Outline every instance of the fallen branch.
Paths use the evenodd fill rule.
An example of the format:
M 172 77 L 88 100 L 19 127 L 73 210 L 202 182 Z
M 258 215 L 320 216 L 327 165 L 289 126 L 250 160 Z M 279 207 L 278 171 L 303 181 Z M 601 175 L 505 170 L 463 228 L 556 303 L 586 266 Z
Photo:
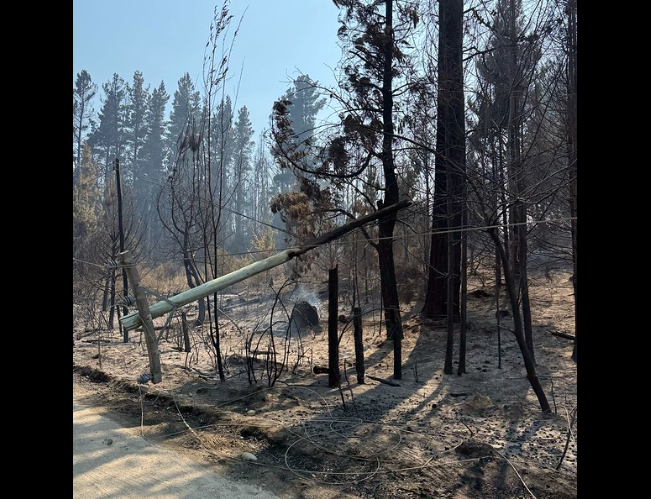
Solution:
M 575 339 L 575 337 L 576 336 L 565 333 L 557 331 L 550 331 L 551 334 L 558 337 L 574 341 Z
M 558 464 L 555 469 L 559 470 L 567 453 L 569 446 L 570 441 L 573 434 L 572 429 L 576 421 L 577 413 L 578 406 L 573 409 L 571 413 L 571 418 L 569 413 L 567 413 L 567 407 L 566 410 L 568 426 L 568 431 L 564 449 Z
M 104 339 L 95 339 L 91 340 L 81 340 L 82 342 L 89 343 L 110 343 L 111 341 L 112 340 Z
M 107 329 L 100 329 L 98 330 L 86 330 L 83 332 L 77 333 L 76 336 L 77 340 L 81 340 L 83 338 L 97 334 L 106 333 L 111 333 L 114 331 Z
M 401 384 L 391 380 L 387 380 L 376 377 L 375 376 L 367 375 L 368 378 L 387 385 L 396 387 L 400 387 L 402 385 Z
M 520 473 L 518 471 L 510 460 L 503 454 L 498 451 L 494 448 L 493 447 L 493 451 L 503 459 L 513 470 L 520 480 L 526 491 L 530 494 L 533 499 L 537 499 L 536 497 L 527 485 Z

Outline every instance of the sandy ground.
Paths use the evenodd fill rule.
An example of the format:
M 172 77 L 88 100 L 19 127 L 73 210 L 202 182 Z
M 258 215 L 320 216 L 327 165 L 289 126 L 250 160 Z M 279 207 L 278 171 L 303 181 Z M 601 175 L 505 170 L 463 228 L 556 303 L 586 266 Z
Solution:
M 277 497 L 258 486 L 236 481 L 223 477 L 208 466 L 197 463 L 173 451 L 151 443 L 138 435 L 138 428 L 127 428 L 107 417 L 102 409 L 86 404 L 82 395 L 77 389 L 73 393 L 73 497 L 77 499 L 122 498 L 155 499 L 207 498 L 242 499 L 246 498 L 271 499 Z
M 147 439 L 211 467 L 195 469 L 216 470 L 231 480 L 251 480 L 280 497 L 306 499 L 395 498 L 503 499 L 524 498 L 573 499 L 577 494 L 577 421 L 570 422 L 577 409 L 577 365 L 570 360 L 573 342 L 551 335 L 552 331 L 572 333 L 572 290 L 566 274 L 552 279 L 531 279 L 538 372 L 555 414 L 543 415 L 528 382 L 509 317 L 502 322 L 501 349 L 503 366 L 499 366 L 495 306 L 491 297 L 472 295 L 469 305 L 468 362 L 466 375 L 444 375 L 442 371 L 446 337 L 445 322 L 426 320 L 418 315 L 419 305 L 404 305 L 403 378 L 398 386 L 389 386 L 368 377 L 390 380 L 393 366 L 392 342 L 386 340 L 373 302 L 365 306 L 364 345 L 367 383 L 357 384 L 354 365 L 354 344 L 351 324 L 341 324 L 340 360 L 343 374 L 341 390 L 328 387 L 328 376 L 312 372 L 315 365 L 327 365 L 327 328 L 287 339 L 282 334 L 267 335 L 253 345 L 258 352 L 253 361 L 256 381 L 248 383 L 244 346 L 246 337 L 283 318 L 281 306 L 271 318 L 272 300 L 226 305 L 221 335 L 227 381 L 219 382 L 207 346 L 205 328 L 191 328 L 192 353 L 179 351 L 179 321 L 173 319 L 174 332 L 161 340 L 163 383 L 138 386 L 136 379 L 147 370 L 147 354 L 138 332 L 132 333 L 129 343 L 122 343 L 118 332 L 76 337 L 73 352 L 73 383 L 85 384 L 93 404 L 106 410 Z M 287 363 L 278 382 L 270 386 L 269 376 L 275 365 L 267 354 L 273 337 L 279 361 Z M 119 452 L 117 440 L 107 449 L 102 435 L 93 445 L 105 452 Z M 317 296 L 322 287 L 315 287 L 313 298 L 325 320 L 325 302 Z M 255 465 L 239 460 L 241 452 L 252 452 L 259 458 Z M 295 298 L 288 296 L 285 303 L 289 311 Z M 168 497 L 203 497 L 182 494 Z M 125 496 L 81 496 L 77 497 L 129 497 Z

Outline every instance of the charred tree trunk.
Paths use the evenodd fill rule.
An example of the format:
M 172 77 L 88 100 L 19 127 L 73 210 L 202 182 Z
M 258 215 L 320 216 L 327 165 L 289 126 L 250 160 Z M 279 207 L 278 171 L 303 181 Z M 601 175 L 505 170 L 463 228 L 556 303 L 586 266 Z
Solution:
M 332 388 L 339 386 L 340 381 L 338 327 L 338 269 L 337 264 L 335 261 L 329 271 L 329 276 L 328 287 L 329 291 L 328 314 L 328 372 L 329 376 L 328 386 Z
M 512 249 L 511 254 L 513 271 L 519 279 L 519 286 L 526 343 L 529 349 L 531 357 L 535 364 L 533 333 L 528 286 L 527 265 L 527 208 L 523 197 L 526 189 L 525 174 L 521 151 L 523 78 L 519 65 L 517 21 L 517 11 L 516 0 L 510 0 L 510 12 L 509 18 L 510 26 L 509 33 L 511 53 L 510 58 L 510 68 L 511 90 L 509 103 L 508 139 L 509 161 L 509 188 L 513 197 L 513 201 L 511 205 L 511 220 L 512 224 L 511 239 Z
M 495 144 L 497 139 L 493 138 L 491 146 L 492 180 L 496 188 L 492 197 L 492 207 L 496 222 L 500 224 L 500 213 L 505 216 L 506 208 L 503 172 L 502 151 L 501 143 Z M 501 264 L 500 255 L 496 247 L 494 259 L 494 275 L 495 279 L 494 296 L 495 311 L 497 324 L 498 369 L 502 369 L 501 324 L 501 318 L 499 313 L 500 307 L 500 296 L 502 283 Z M 503 229 L 497 231 L 497 238 L 501 233 L 505 239 L 508 235 L 507 224 L 507 220 L 502 218 Z M 504 247 L 508 248 L 508 243 L 504 243 Z M 508 254 L 504 256 L 508 259 Z
M 454 286 L 455 274 L 454 263 L 455 241 L 455 228 L 451 225 L 454 217 L 453 196 L 449 191 L 446 198 L 447 212 L 447 220 L 448 224 L 447 229 L 447 273 L 446 284 L 447 292 L 446 301 L 447 333 L 444 366 L 444 374 L 453 374 L 454 323 L 454 303 L 455 299 Z M 452 168 L 448 166 L 446 173 L 446 182 L 449 189 L 453 186 L 452 176 Z
M 425 177 L 425 210 L 423 228 L 423 255 L 422 253 L 423 271 L 423 275 L 429 275 L 431 252 L 430 250 L 432 237 L 427 234 L 427 228 L 430 228 L 431 221 L 430 216 L 430 209 L 432 206 L 432 191 L 430 183 L 430 162 L 428 158 L 425 164 L 424 179 Z
M 498 146 L 499 175 L 500 207 L 502 218 L 502 229 L 505 253 L 508 261 L 510 261 L 510 238 L 508 206 L 506 183 L 506 169 L 504 155 L 504 146 L 500 135 Z
M 468 225 L 468 215 L 467 206 L 464 204 L 462 219 L 464 230 L 461 234 L 461 296 L 460 311 L 461 315 L 460 332 L 459 361 L 457 372 L 459 375 L 466 373 L 467 331 L 467 303 L 468 289 L 467 285 L 468 277 L 468 233 L 465 229 Z M 464 189 L 464 199 L 466 199 L 468 190 Z
M 184 348 L 184 352 L 188 353 L 191 352 L 191 344 L 189 334 L 189 330 L 187 320 L 187 316 L 185 312 L 182 312 L 181 319 L 182 332 Z
M 362 309 L 359 307 L 354 307 L 353 312 L 354 334 L 355 356 L 355 361 L 357 380 L 358 384 L 364 384 L 365 382 L 364 378 L 365 374 L 363 336 Z
M 116 158 L 115 162 L 116 184 L 117 203 L 118 211 L 118 223 L 119 245 L 119 252 L 121 253 L 125 251 L 125 238 L 123 218 L 123 205 L 121 185 L 121 181 L 120 164 L 119 159 Z M 122 268 L 123 293 L 123 297 L 126 299 L 128 295 L 128 281 L 126 269 Z M 128 331 L 122 327 L 120 322 L 120 328 L 123 329 L 123 342 L 127 344 L 129 340 Z M 128 315 L 128 309 L 125 305 L 123 308 L 123 315 Z
M 454 260 L 453 255 L 454 249 L 454 245 L 452 232 L 448 231 L 447 236 L 447 245 L 448 263 L 446 284 L 447 290 L 447 297 L 446 301 L 447 313 L 447 322 L 446 320 L 447 332 L 444 368 L 444 374 L 453 374 L 453 358 L 454 336 Z M 451 206 L 451 199 L 448 197 L 448 205 Z
M 528 379 L 538 399 L 542 411 L 546 413 L 551 413 L 551 409 L 537 374 L 535 364 L 526 341 L 518 297 L 516 278 L 509 264 L 503 245 L 495 228 L 488 229 L 488 231 L 495 245 L 501 260 L 504 276 L 506 286 L 513 316 L 514 326 L 514 334 L 522 355 Z
M 385 0 L 385 33 L 382 51 L 384 60 L 382 89 L 383 103 L 383 127 L 382 160 L 385 183 L 385 195 L 384 202 L 378 202 L 379 208 L 399 203 L 399 190 L 395 170 L 393 151 L 393 138 L 394 134 L 393 115 L 393 54 L 394 44 L 393 21 L 393 0 Z M 402 341 L 403 335 L 395 270 L 393 246 L 393 239 L 397 215 L 394 213 L 379 221 L 379 240 L 377 248 L 378 253 L 385 312 L 387 318 L 388 332 L 393 340 L 394 350 L 394 379 L 402 379 Z
M 104 285 L 102 297 L 102 309 L 103 313 L 108 311 L 109 303 L 109 294 L 111 278 L 111 273 L 109 270 L 109 274 L 105 277 Z
M 440 0 L 439 5 L 439 65 L 438 69 L 439 91 L 437 102 L 437 130 L 435 160 L 435 179 L 432 222 L 432 239 L 430 251 L 430 265 L 426 298 L 422 313 L 429 317 L 447 316 L 449 308 L 455 317 L 460 317 L 460 291 L 461 251 L 458 231 L 452 232 L 453 242 L 452 251 L 448 251 L 446 231 L 458 229 L 462 226 L 462 219 L 465 178 L 465 113 L 463 83 L 463 0 Z M 447 197 L 452 203 L 452 210 L 449 214 Z M 451 307 L 446 304 L 450 296 L 452 300 Z M 447 278 L 450 267 L 452 271 L 449 281 Z M 453 287 L 448 291 L 448 282 Z
M 393 340 L 394 348 L 394 379 L 401 379 L 402 347 L 403 330 L 401 320 L 393 253 L 393 244 L 392 240 L 382 239 L 378 246 L 379 261 L 381 277 L 381 284 L 384 290 L 383 295 L 383 299 L 385 319 L 385 323 L 387 327 L 387 337 Z M 393 233 L 386 228 L 388 224 L 380 221 L 380 238 L 391 237 L 382 235 Z
M 218 374 L 221 382 L 226 380 L 222 358 L 221 350 L 220 337 L 219 316 L 219 312 L 217 307 L 218 299 L 217 293 L 213 293 L 213 300 L 214 320 L 212 320 L 211 313 L 211 308 L 208 304 L 208 311 L 210 323 L 210 329 L 209 327 L 212 342 L 215 350 Z
M 573 274 L 572 278 L 574 294 L 574 314 L 575 324 L 574 345 L 572 358 L 576 363 L 577 357 L 578 315 L 577 310 L 577 228 L 577 177 L 578 138 L 577 127 L 577 0 L 569 0 L 568 5 L 568 78 L 568 142 L 570 189 L 570 205 L 572 248 Z
M 116 269 L 111 269 L 109 279 L 110 280 L 109 287 L 109 298 L 110 298 L 108 325 L 109 329 L 113 329 L 115 320 L 115 315 L 116 309 L 115 305 L 116 299 Z
M 366 246 L 364 246 L 363 252 L 364 270 L 365 292 L 365 304 L 369 304 L 370 291 L 369 288 L 368 262 L 367 255 Z
M 535 357 L 532 319 L 531 310 L 531 305 L 529 296 L 527 260 L 528 260 L 527 254 L 528 250 L 526 225 L 524 225 L 520 234 L 520 242 L 519 246 L 520 250 L 520 287 L 522 311 L 526 342 L 530 351 L 534 363 L 536 362 Z
M 432 206 L 432 233 L 430 247 L 428 281 L 425 302 L 422 313 L 428 317 L 437 318 L 447 315 L 447 285 L 446 281 L 447 275 L 447 254 L 445 229 L 447 229 L 447 212 L 445 198 L 447 184 L 443 161 L 440 156 L 435 155 L 434 192 Z M 443 126 L 443 120 L 439 110 L 437 121 L 437 142 Z
M 497 329 L 498 365 L 498 369 L 502 369 L 502 358 L 501 335 L 501 317 L 499 312 L 500 310 L 500 296 L 502 280 L 501 273 L 501 264 L 499 251 L 496 248 L 495 257 L 495 281 L 494 298 L 496 311 L 495 313 L 497 324 L 496 323 Z M 497 236 L 499 238 L 499 232 Z
M 381 280 L 380 285 L 380 289 L 382 309 L 386 312 L 389 308 L 390 299 L 388 289 L 390 285 L 384 277 L 382 262 L 386 264 L 389 258 L 386 253 L 386 249 L 382 249 L 378 246 L 377 248 L 378 254 L 380 273 Z M 384 312 L 384 320 L 386 335 L 387 339 L 393 339 L 394 322 L 395 324 L 393 315 Z
M 189 288 L 193 288 L 201 284 L 197 271 L 188 252 L 184 250 L 183 257 L 184 267 L 186 279 Z M 198 305 L 198 315 L 195 321 L 195 326 L 201 325 L 205 322 L 206 304 L 205 299 L 202 298 L 197 301 Z

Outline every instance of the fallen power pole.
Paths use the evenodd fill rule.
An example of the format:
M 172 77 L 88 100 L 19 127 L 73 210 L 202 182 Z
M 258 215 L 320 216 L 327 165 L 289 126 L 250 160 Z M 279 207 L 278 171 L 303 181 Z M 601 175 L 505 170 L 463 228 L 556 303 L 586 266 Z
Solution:
M 240 269 L 180 293 L 163 301 L 159 301 L 149 307 L 149 316 L 153 319 L 161 316 L 183 306 L 215 293 L 258 274 L 283 264 L 311 250 L 341 237 L 356 229 L 376 220 L 396 213 L 400 210 L 409 206 L 411 202 L 406 199 L 393 205 L 386 207 L 366 216 L 357 219 L 309 241 L 296 248 L 285 250 L 277 254 L 249 265 Z M 134 329 L 142 325 L 141 315 L 143 311 L 138 311 L 124 316 L 119 319 L 126 331 Z

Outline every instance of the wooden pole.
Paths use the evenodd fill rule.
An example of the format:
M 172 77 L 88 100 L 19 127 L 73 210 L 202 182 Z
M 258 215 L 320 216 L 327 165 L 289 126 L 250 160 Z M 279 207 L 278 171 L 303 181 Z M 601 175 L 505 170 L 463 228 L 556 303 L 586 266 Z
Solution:
M 121 185 L 120 163 L 118 157 L 115 160 L 116 189 L 118 212 L 119 252 L 125 252 L 125 239 L 123 217 L 123 207 Z M 125 299 L 128 295 L 128 282 L 127 273 L 123 267 L 122 271 L 123 289 L 123 296 Z M 128 344 L 129 338 L 127 328 L 123 328 L 123 342 Z M 125 306 L 123 310 L 125 317 L 128 313 L 128 308 Z
M 329 369 L 329 387 L 335 387 L 339 386 L 340 380 L 338 343 L 338 269 L 336 260 L 329 271 L 329 280 L 328 284 L 329 290 L 328 319 L 328 347 Z
M 191 347 L 187 320 L 187 316 L 186 312 L 182 312 L 181 318 L 182 326 L 182 330 L 184 345 L 184 351 L 187 353 L 191 352 Z
M 365 384 L 364 377 L 365 373 L 363 343 L 362 309 L 356 306 L 353 310 L 354 318 L 353 316 L 354 333 L 355 355 L 355 359 L 357 378 L 358 384 Z
M 241 281 L 287 262 L 293 258 L 301 255 L 321 245 L 326 244 L 368 223 L 378 219 L 392 214 L 410 205 L 410 201 L 404 200 L 337 228 L 304 244 L 297 249 L 287 250 L 249 265 L 243 268 L 185 291 L 166 300 L 153 304 L 150 308 L 152 318 L 160 317 L 176 308 L 183 306 L 215 293 Z M 140 318 L 136 312 L 120 318 L 120 322 L 128 330 L 134 329 L 142 324 Z
M 150 373 L 154 384 L 162 382 L 162 376 L 159 350 L 157 345 L 152 317 L 145 293 L 140 281 L 140 276 L 134 261 L 128 250 L 119 253 L 120 261 L 126 271 L 133 288 L 136 300 L 136 304 L 138 309 L 138 314 L 142 321 L 145 332 L 145 338 L 149 359 Z

